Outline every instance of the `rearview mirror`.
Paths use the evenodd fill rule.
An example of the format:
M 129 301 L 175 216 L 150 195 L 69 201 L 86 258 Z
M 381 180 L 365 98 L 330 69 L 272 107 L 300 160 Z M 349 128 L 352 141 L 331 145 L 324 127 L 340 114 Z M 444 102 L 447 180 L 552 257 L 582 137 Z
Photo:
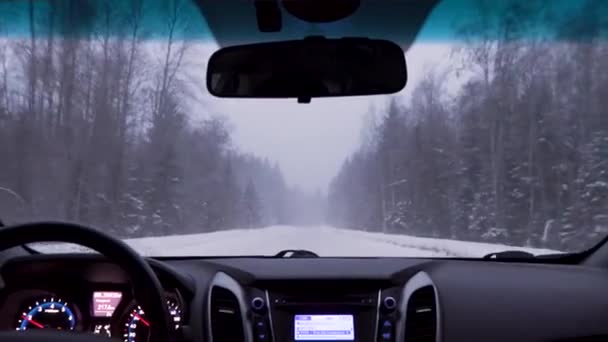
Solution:
M 211 94 L 220 97 L 271 98 L 298 98 L 299 102 L 309 102 L 311 98 L 322 97 L 371 95 L 395 93 L 404 88 L 407 80 L 406 64 L 403 50 L 397 44 L 384 40 L 375 40 L 364 38 L 327 39 L 320 37 L 312 37 L 300 40 L 253 44 L 223 48 L 213 54 L 208 62 L 207 79 L 207 88 Z

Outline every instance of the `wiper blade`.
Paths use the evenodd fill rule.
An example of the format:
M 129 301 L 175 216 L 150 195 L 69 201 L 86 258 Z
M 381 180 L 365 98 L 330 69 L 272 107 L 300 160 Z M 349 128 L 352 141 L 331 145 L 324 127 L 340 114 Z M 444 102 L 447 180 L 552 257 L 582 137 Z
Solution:
M 573 254 L 563 253 L 547 254 L 535 255 L 529 252 L 517 250 L 508 250 L 504 251 L 496 252 L 488 254 L 483 257 L 483 260 L 496 260 L 503 261 L 507 260 L 512 261 L 523 261 L 527 260 L 529 261 L 533 260 L 537 261 L 545 262 L 549 260 L 564 260 L 573 256 Z
M 537 257 L 533 254 L 528 252 L 516 250 L 509 250 L 505 251 L 496 252 L 488 254 L 483 257 L 484 260 L 492 260 L 496 259 L 500 260 L 509 259 L 532 259 Z
M 308 250 L 298 249 L 287 249 L 279 252 L 273 257 L 278 258 L 315 258 L 320 256 L 313 252 Z

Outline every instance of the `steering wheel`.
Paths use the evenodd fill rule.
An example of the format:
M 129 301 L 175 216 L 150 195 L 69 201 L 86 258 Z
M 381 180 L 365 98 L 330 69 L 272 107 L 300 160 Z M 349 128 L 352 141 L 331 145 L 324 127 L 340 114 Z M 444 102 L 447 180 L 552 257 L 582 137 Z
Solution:
M 147 318 L 153 323 L 150 327 L 150 341 L 159 342 L 173 341 L 169 323 L 169 315 L 163 290 L 157 276 L 144 258 L 122 241 L 100 231 L 74 223 L 50 222 L 38 222 L 11 226 L 0 229 L 0 251 L 25 244 L 39 242 L 58 242 L 73 243 L 90 248 L 100 253 L 119 266 L 130 275 L 135 298 L 145 310 Z M 107 337 L 102 337 L 89 334 L 60 333 L 56 331 L 37 331 L 33 333 L 17 331 L 0 332 L 0 341 L 7 342 L 40 342 L 44 341 L 61 342 L 79 342 L 108 341 Z

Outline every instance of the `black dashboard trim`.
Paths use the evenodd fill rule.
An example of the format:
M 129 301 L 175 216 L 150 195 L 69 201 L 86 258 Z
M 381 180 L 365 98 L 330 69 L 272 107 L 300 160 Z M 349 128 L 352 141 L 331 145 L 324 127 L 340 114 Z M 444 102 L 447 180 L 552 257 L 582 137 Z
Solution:
M 268 290 L 264 290 L 266 302 L 268 306 L 268 317 L 270 330 L 271 340 L 275 342 L 275 335 L 273 323 L 272 312 L 272 303 L 271 303 Z
M 380 289 L 379 288 L 377 298 L 376 313 L 374 335 L 372 336 L 378 337 L 379 335 L 379 330 L 380 312 L 381 300 L 382 294 L 382 290 Z
M 0 280 L 5 268 L 13 266 L 19 263 L 26 263 L 30 264 L 34 263 L 59 264 L 71 262 L 88 263 L 94 264 L 95 263 L 117 265 L 108 259 L 98 254 L 37 254 L 26 256 L 21 256 L 10 259 L 1 265 Z M 180 289 L 180 292 L 188 297 L 192 297 L 195 291 L 194 280 L 191 275 L 185 275 L 174 268 L 169 264 L 152 258 L 145 258 L 157 275 L 168 283 L 173 287 Z
M 558 264 L 553 260 L 543 263 L 516 262 L 452 259 L 396 258 L 324 258 L 304 259 L 240 258 L 210 258 L 148 259 L 153 269 L 168 281 L 180 282 L 183 286 L 184 304 L 190 306 L 189 330 L 193 341 L 208 341 L 208 295 L 218 274 L 222 274 L 233 286 L 241 291 L 240 304 L 243 314 L 247 312 L 248 296 L 253 289 L 288 289 L 295 284 L 345 284 L 349 286 L 382 289 L 382 295 L 387 288 L 404 289 L 424 273 L 429 278 L 435 290 L 438 340 L 447 342 L 469 340 L 500 341 L 568 341 L 591 336 L 608 336 L 608 325 L 604 323 L 608 314 L 608 270 L 598 267 Z M 39 254 L 7 260 L 5 266 L 19 261 L 24 263 L 74 261 L 94 263 L 106 261 L 98 255 L 69 254 L 63 255 Z M 244 332 L 251 334 L 250 324 L 245 316 Z M 405 312 L 395 328 L 402 329 L 405 323 Z M 403 295 L 400 299 L 401 313 L 407 300 Z M 399 331 L 398 338 L 404 337 L 403 331 Z

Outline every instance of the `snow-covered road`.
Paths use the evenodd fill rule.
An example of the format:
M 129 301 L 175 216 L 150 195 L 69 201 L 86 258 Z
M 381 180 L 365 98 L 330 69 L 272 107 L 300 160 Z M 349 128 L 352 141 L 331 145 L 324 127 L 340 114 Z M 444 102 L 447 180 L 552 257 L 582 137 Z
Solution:
M 125 241 L 144 255 L 159 256 L 195 256 L 212 255 L 216 256 L 239 255 L 273 255 L 284 249 L 307 249 L 315 252 L 321 256 L 392 256 L 415 257 L 480 257 L 488 253 L 506 250 L 523 250 L 538 254 L 556 253 L 556 251 L 526 248 L 515 248 L 511 246 L 450 240 L 446 239 L 422 238 L 403 235 L 393 235 L 340 229 L 326 226 L 304 227 L 282 226 L 272 226 L 258 229 L 239 229 L 209 233 L 132 239 Z M 82 249 L 64 245 L 45 245 L 41 249 L 46 252 L 62 252 Z

